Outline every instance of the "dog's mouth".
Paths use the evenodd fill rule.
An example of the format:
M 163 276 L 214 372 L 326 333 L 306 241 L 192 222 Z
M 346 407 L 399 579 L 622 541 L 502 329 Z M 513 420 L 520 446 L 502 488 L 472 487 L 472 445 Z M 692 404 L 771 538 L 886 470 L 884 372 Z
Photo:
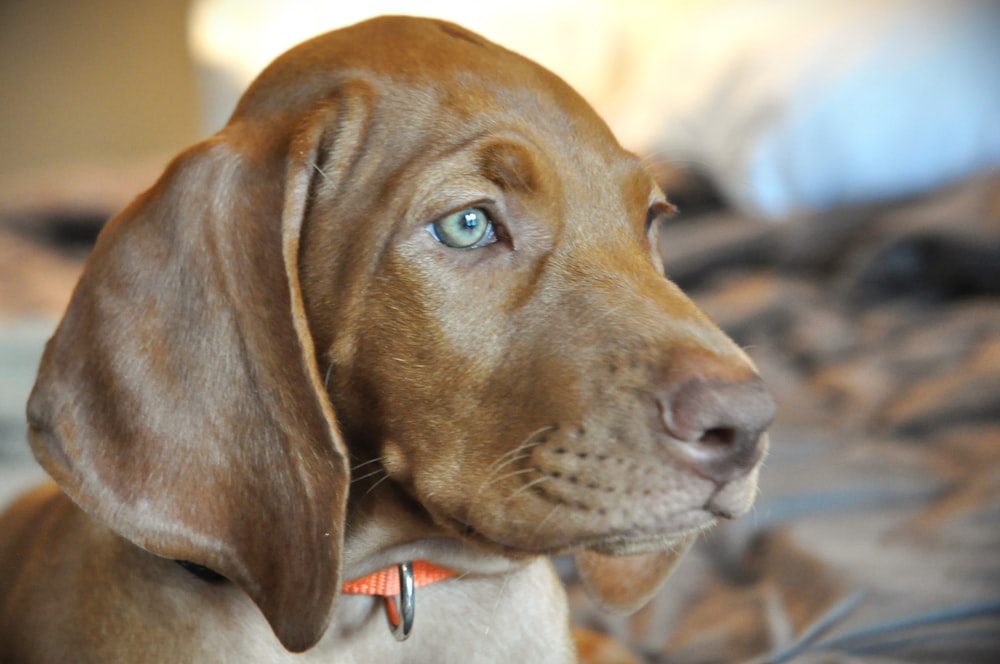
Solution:
M 470 541 L 491 552 L 517 559 L 529 556 L 548 555 L 577 554 L 582 551 L 592 552 L 596 555 L 617 557 L 656 554 L 686 546 L 701 533 L 712 528 L 718 522 L 720 515 L 708 509 L 692 509 L 679 516 L 677 523 L 650 531 L 634 531 L 630 529 L 611 530 L 607 532 L 567 534 L 557 538 L 546 538 L 539 532 L 527 537 L 522 533 L 496 533 L 464 520 L 448 516 L 438 520 L 447 523 L 451 530 L 465 540 Z
M 715 525 L 716 519 L 706 519 L 705 524 L 680 531 L 657 536 L 639 537 L 612 536 L 585 543 L 575 549 L 593 552 L 597 554 L 609 556 L 627 556 L 653 554 L 674 549 L 683 546 L 703 532 Z
M 752 482 L 737 481 L 721 488 L 701 478 L 680 474 L 670 475 L 662 482 L 636 483 L 629 500 L 618 500 L 622 496 L 569 483 L 565 492 L 541 491 L 531 475 L 522 483 L 506 487 L 496 496 L 456 506 L 427 498 L 417 501 L 440 526 L 490 552 L 517 558 L 533 555 L 556 555 L 585 550 L 616 556 L 657 553 L 675 547 L 677 543 L 714 526 L 720 521 L 742 515 L 752 502 Z M 495 509 L 502 504 L 506 509 Z
M 497 555 L 516 561 L 523 561 L 537 556 L 572 554 L 580 578 L 589 596 L 603 610 L 619 613 L 634 612 L 648 601 L 701 533 L 709 529 L 723 517 L 706 505 L 685 511 L 675 523 L 664 524 L 654 531 L 631 531 L 579 534 L 562 538 L 542 540 L 538 535 L 542 529 L 536 524 L 534 537 L 515 532 L 494 532 L 450 516 L 439 519 L 463 541 L 493 555 Z
M 492 553 L 519 560 L 540 555 L 572 554 L 577 571 L 590 598 L 603 610 L 616 613 L 631 613 L 648 602 L 701 532 L 711 527 L 717 519 L 709 516 L 701 526 L 654 537 L 638 537 L 612 536 L 586 541 L 571 547 L 561 547 L 549 550 L 527 549 L 499 542 L 471 526 L 456 520 L 452 520 L 465 542 L 475 542 Z

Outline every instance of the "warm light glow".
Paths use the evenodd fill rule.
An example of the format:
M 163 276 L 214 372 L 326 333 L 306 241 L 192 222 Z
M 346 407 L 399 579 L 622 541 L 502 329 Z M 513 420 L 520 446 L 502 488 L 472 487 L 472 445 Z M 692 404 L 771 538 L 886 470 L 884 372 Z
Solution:
M 632 72 L 639 72 L 660 45 L 670 42 L 672 33 L 680 33 L 689 16 L 728 0 L 695 0 L 664 2 L 657 0 L 517 0 L 491 4 L 449 0 L 371 0 L 360 4 L 321 0 L 194 0 L 189 19 L 190 49 L 198 66 L 216 71 L 212 87 L 219 87 L 218 73 L 222 73 L 234 90 L 207 89 L 206 95 L 233 95 L 235 90 L 242 90 L 270 61 L 290 47 L 317 34 L 381 14 L 407 14 L 437 17 L 457 22 L 540 63 L 560 75 L 603 112 L 614 115 L 615 102 L 628 92 Z M 207 104 L 232 107 L 235 100 L 207 100 Z

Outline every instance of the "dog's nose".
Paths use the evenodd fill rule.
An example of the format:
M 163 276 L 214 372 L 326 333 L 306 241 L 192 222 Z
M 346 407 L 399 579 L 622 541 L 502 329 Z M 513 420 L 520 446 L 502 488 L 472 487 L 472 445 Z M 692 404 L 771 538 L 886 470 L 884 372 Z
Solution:
M 672 451 L 684 465 L 700 476 L 721 485 L 748 474 L 760 460 L 765 450 L 764 433 L 775 416 L 775 404 L 759 377 L 735 378 L 699 375 L 673 384 L 657 397 L 662 423 L 671 439 Z

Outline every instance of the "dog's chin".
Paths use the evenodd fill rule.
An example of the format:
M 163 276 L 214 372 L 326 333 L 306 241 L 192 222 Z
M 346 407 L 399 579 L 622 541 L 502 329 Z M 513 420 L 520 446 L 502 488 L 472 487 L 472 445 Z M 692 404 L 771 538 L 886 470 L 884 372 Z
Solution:
M 626 537 L 614 536 L 584 543 L 574 550 L 578 551 L 583 550 L 606 556 L 628 556 L 652 554 L 665 551 L 672 551 L 686 546 L 701 533 L 707 531 L 715 525 L 716 519 L 709 519 L 702 525 L 683 530 L 649 537 Z
M 668 530 L 659 534 L 610 534 L 602 536 L 583 536 L 574 541 L 542 544 L 535 539 L 525 542 L 518 537 L 489 535 L 469 524 L 452 518 L 444 519 L 451 531 L 460 536 L 461 540 L 490 555 L 498 555 L 513 561 L 523 561 L 541 555 L 572 553 L 579 576 L 589 596 L 603 610 L 614 613 L 630 613 L 636 611 L 649 601 L 673 570 L 680 559 L 701 533 L 716 524 L 718 517 L 707 511 L 699 510 L 703 517 L 688 522 L 684 527 Z
M 707 510 L 698 509 L 678 515 L 677 519 L 658 528 L 640 530 L 611 528 L 607 531 L 571 533 L 564 530 L 556 537 L 541 533 L 535 528 L 514 531 L 485 527 L 449 516 L 435 518 L 437 522 L 456 536 L 491 554 L 499 554 L 514 559 L 544 555 L 576 554 L 585 550 L 601 556 L 637 556 L 686 549 L 699 534 L 710 529 L 718 523 L 719 516 Z

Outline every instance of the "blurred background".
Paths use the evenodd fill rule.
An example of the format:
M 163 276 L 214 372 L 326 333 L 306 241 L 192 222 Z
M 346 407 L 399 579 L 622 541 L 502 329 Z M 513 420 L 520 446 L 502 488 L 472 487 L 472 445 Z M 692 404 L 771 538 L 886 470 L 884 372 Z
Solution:
M 351 4 L 316 0 L 74 0 L 1 0 L 0 25 L 0 503 L 42 476 L 26 448 L 23 409 L 44 342 L 58 320 L 96 234 L 108 218 L 154 181 L 173 154 L 222 127 L 245 85 L 275 56 L 305 38 L 373 15 L 403 13 L 449 18 L 540 62 L 570 82 L 596 107 L 625 145 L 645 159 L 682 213 L 664 225 L 661 242 L 668 273 L 752 354 L 781 405 L 756 512 L 703 541 L 651 605 L 629 620 L 601 615 L 583 598 L 573 570 L 560 562 L 578 623 L 619 640 L 638 662 L 994 662 L 1000 659 L 1000 218 L 1000 4 L 990 0 L 523 0 L 502 3 L 373 0 Z

